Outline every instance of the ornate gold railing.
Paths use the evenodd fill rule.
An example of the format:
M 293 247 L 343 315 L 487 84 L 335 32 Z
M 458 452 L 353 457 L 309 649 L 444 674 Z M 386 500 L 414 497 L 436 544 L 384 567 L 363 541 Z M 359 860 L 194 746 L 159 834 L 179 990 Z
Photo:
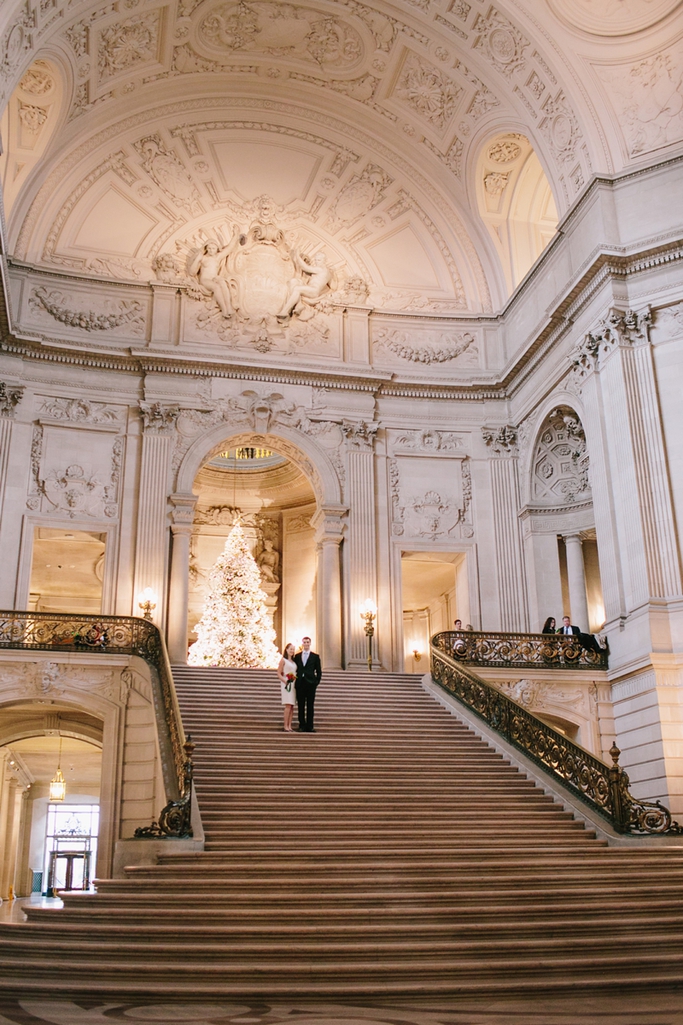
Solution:
M 500 667 L 577 669 L 605 669 L 608 664 L 608 654 L 606 650 L 595 651 L 586 649 L 580 644 L 577 636 L 571 635 L 462 631 L 446 631 L 436 635 L 432 642 L 442 651 L 464 664 Z
M 434 681 L 454 696 L 500 734 L 612 823 L 617 832 L 639 835 L 656 834 L 681 834 L 683 830 L 672 818 L 668 809 L 659 802 L 639 801 L 630 794 L 628 774 L 618 764 L 619 750 L 614 744 L 610 752 L 614 765 L 608 765 L 555 730 L 457 661 L 451 653 L 445 653 L 437 642 L 445 634 L 435 636 L 431 648 L 431 671 Z
M 159 816 L 159 822 L 135 832 L 140 836 L 192 836 L 190 820 L 191 808 L 192 764 L 191 755 L 194 747 L 189 736 L 185 737 L 167 652 L 162 635 L 152 622 L 134 617 L 96 616 L 40 612 L 2 611 L 0 615 L 0 648 L 59 651 L 84 651 L 136 655 L 145 660 L 152 669 L 152 686 L 159 736 L 162 767 L 166 792 L 171 799 Z

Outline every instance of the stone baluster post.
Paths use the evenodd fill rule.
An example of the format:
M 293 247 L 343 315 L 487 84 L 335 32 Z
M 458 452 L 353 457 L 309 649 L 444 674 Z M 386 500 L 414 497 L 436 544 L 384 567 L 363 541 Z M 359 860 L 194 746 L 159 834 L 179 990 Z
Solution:
M 374 439 L 379 425 L 375 423 L 344 421 L 342 428 L 346 439 L 347 471 L 347 497 L 349 508 L 347 567 L 348 571 L 348 633 L 347 666 L 367 667 L 367 641 L 359 608 L 368 598 L 377 603 L 377 547 L 374 475 Z M 375 631 L 377 635 L 382 619 L 382 610 L 378 609 Z M 376 662 L 379 645 L 373 645 L 373 666 Z M 385 623 L 389 623 L 385 609 Z
M 311 522 L 316 531 L 315 537 L 318 551 L 317 594 L 317 644 L 321 657 L 323 669 L 342 669 L 342 601 L 340 547 L 343 539 L 343 517 L 347 511 L 345 507 L 319 507 Z
M 133 615 L 140 615 L 137 595 L 147 587 L 151 587 L 157 596 L 156 609 L 153 614 L 154 621 L 163 628 L 166 618 L 166 576 L 168 557 L 168 498 L 175 426 L 179 410 L 175 407 L 166 407 L 156 403 L 140 405 L 144 427 L 141 462 L 135 564 L 135 582 L 133 596 Z
M 491 484 L 501 627 L 505 631 L 528 632 L 529 626 L 527 583 L 521 523 L 519 518 L 520 503 L 518 467 L 517 430 L 513 427 L 506 426 L 498 428 L 482 427 L 482 436 L 490 451 Z
M 589 632 L 589 618 L 585 580 L 585 573 L 582 544 L 582 540 L 579 534 L 575 533 L 564 536 L 567 562 L 567 572 L 570 606 L 570 612 L 572 623 L 578 626 L 583 632 Z
M 169 657 L 172 663 L 185 663 L 187 659 L 190 544 L 193 527 L 193 518 L 197 499 L 196 495 L 172 494 L 170 498 L 172 509 L 172 522 L 171 527 L 172 541 L 168 604 L 168 624 L 167 633 Z

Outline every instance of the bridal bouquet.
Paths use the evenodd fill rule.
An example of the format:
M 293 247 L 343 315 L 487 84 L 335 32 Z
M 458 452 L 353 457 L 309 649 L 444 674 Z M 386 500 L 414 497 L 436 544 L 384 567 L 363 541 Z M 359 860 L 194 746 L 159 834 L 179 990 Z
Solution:
M 287 692 L 291 692 L 292 686 L 296 678 L 295 674 L 289 672 L 286 677 L 287 681 L 285 685 L 285 689 Z

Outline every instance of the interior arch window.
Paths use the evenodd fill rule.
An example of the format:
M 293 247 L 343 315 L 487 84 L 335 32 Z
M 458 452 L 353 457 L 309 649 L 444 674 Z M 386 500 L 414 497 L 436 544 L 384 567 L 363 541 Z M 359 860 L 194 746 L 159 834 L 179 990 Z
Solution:
M 38 59 L 27 69 L 13 93 L 0 121 L 0 132 L 3 142 L 3 152 L 0 156 L 0 179 L 2 183 L 5 213 L 9 215 L 23 185 L 31 172 L 38 163 L 56 129 L 62 104 L 63 90 L 62 78 L 55 64 L 47 59 Z
M 489 139 L 482 149 L 477 166 L 477 199 L 479 212 L 490 234 L 500 258 L 509 295 L 514 290 L 541 254 L 556 232 L 558 220 L 557 210 L 550 185 L 532 145 L 524 135 L 517 133 L 503 133 Z

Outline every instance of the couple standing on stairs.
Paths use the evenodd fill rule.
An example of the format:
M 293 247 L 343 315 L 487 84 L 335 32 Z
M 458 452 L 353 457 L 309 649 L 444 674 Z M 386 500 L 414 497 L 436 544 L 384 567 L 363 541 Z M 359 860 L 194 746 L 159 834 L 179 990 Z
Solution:
M 302 637 L 302 650 L 295 654 L 294 645 L 290 643 L 286 645 L 277 670 L 281 686 L 281 698 L 284 710 L 284 732 L 293 732 L 292 727 L 293 707 L 296 700 L 298 710 L 299 732 L 315 732 L 313 723 L 315 694 L 322 675 L 320 656 L 311 650 L 311 637 Z

